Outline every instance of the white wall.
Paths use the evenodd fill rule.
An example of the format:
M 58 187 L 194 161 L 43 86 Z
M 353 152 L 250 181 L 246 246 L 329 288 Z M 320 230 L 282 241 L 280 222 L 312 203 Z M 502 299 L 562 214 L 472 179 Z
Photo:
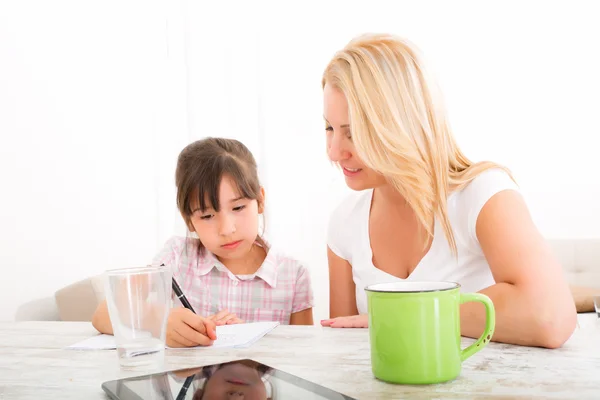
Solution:
M 160 1 L 108 1 L 95 3 L 76 1 L 17 1 L 0 3 L 0 172 L 2 185 L 0 203 L 0 320 L 12 319 L 21 305 L 32 300 L 51 296 L 62 286 L 109 268 L 143 265 L 150 260 L 159 243 L 159 206 L 164 206 L 164 195 L 157 197 L 158 184 L 175 161 L 162 164 L 170 146 L 165 146 L 166 128 L 169 135 L 187 137 L 187 131 L 179 126 L 186 121 L 172 109 L 178 85 L 176 79 L 166 79 L 172 67 L 167 56 L 166 14 L 170 12 Z M 179 108 L 186 111 L 184 94 Z
M 328 1 L 293 8 L 283 2 L 253 3 L 232 16 L 227 5 L 212 4 L 209 8 L 195 4 L 188 7 L 186 31 L 190 44 L 187 49 L 190 59 L 196 60 L 189 73 L 199 79 L 189 85 L 196 102 L 189 113 L 197 118 L 191 137 L 220 134 L 244 140 L 258 156 L 269 201 L 267 234 L 277 244 L 304 260 L 311 268 L 317 303 L 316 320 L 328 316 L 328 285 L 325 246 L 328 213 L 345 192 L 343 179 L 326 161 L 322 112 L 321 74 L 330 57 L 352 37 L 363 32 L 391 32 L 408 37 L 423 50 L 444 91 L 455 135 L 467 154 L 474 160 L 489 159 L 506 164 L 514 173 L 528 201 L 537 226 L 548 238 L 600 237 L 600 184 L 595 175 L 600 171 L 600 162 L 595 145 L 600 128 L 596 115 L 599 108 L 600 71 L 600 28 L 594 16 L 598 6 L 591 2 L 503 2 L 500 7 L 479 2 L 387 1 L 364 2 Z M 242 95 L 247 108 L 235 102 Z
M 367 31 L 388 31 L 409 37 L 425 51 L 444 91 L 456 136 L 468 155 L 475 160 L 490 159 L 507 164 L 520 182 L 539 228 L 547 237 L 600 237 L 600 163 L 597 150 L 600 81 L 599 26 L 594 19 L 598 7 L 591 1 L 481 3 L 477 2 L 369 2 L 330 2 L 293 7 L 279 2 L 239 3 L 232 14 L 232 6 L 188 1 L 110 1 L 97 4 L 63 0 L 50 3 L 26 1 L 0 3 L 0 170 L 2 186 L 0 201 L 0 320 L 13 318 L 18 307 L 29 300 L 52 295 L 60 286 L 108 268 L 144 264 L 172 233 L 183 231 L 174 204 L 173 174 L 176 154 L 189 140 L 208 135 L 236 137 L 247 143 L 258 159 L 268 198 L 267 235 L 277 245 L 305 261 L 311 270 L 317 299 L 316 320 L 327 316 L 327 273 L 325 239 L 328 212 L 348 189 L 325 157 L 320 76 L 330 56 L 356 34 Z

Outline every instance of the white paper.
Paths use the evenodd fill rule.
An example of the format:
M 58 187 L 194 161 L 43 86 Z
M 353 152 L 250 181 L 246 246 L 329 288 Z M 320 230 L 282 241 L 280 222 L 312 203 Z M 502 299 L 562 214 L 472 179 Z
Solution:
M 257 322 L 255 323 L 235 324 L 231 325 L 217 326 L 216 331 L 217 338 L 211 347 L 228 347 L 241 348 L 248 347 L 264 336 L 280 324 L 277 322 Z M 191 347 L 195 349 L 199 347 Z
M 101 334 L 89 338 L 67 347 L 67 349 L 88 350 L 101 350 L 116 349 L 115 338 L 111 335 Z
M 217 337 L 212 346 L 202 346 L 183 348 L 184 349 L 213 348 L 212 347 L 224 348 L 228 347 L 237 348 L 242 348 L 249 347 L 280 324 L 277 322 L 258 322 L 251 323 L 217 326 L 216 331 Z M 101 350 L 116 349 L 115 338 L 111 335 L 101 334 L 84 340 L 67 347 L 67 349 L 84 350 Z

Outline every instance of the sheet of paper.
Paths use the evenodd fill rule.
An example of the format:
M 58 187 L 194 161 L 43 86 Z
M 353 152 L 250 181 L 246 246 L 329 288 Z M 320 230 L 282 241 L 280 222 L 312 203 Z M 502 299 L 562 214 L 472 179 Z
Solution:
M 264 336 L 280 324 L 277 322 L 257 322 L 255 323 L 237 324 L 231 325 L 217 326 L 216 330 L 217 338 L 211 347 L 228 347 L 241 348 L 248 347 Z
M 67 349 L 86 350 L 99 350 L 116 349 L 115 339 L 113 335 L 99 334 L 101 335 L 94 336 L 79 342 L 67 347 Z
M 249 347 L 280 324 L 277 322 L 258 322 L 252 323 L 219 326 L 216 328 L 217 340 L 209 347 L 200 346 L 185 349 L 191 349 L 218 347 L 223 348 L 227 347 L 242 348 Z M 82 350 L 99 350 L 116 349 L 114 336 L 110 335 L 101 334 L 84 340 L 67 347 L 67 349 Z

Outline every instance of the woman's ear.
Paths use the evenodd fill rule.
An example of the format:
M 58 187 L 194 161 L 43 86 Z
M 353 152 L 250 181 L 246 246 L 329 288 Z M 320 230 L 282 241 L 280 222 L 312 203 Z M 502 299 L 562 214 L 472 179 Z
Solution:
M 259 214 L 263 214 L 264 212 L 265 196 L 265 192 L 264 187 L 261 187 L 260 190 L 260 195 L 258 201 L 258 212 Z

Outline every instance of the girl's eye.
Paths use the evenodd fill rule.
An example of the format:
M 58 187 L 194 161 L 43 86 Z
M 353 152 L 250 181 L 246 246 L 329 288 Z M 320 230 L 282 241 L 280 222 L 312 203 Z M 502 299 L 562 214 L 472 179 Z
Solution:
M 203 215 L 199 218 L 202 220 L 208 220 L 212 218 L 214 216 L 212 215 Z
M 246 206 L 244 205 L 239 206 L 232 209 L 235 211 L 239 211 L 243 210 Z
M 330 126 L 326 126 L 325 130 L 328 132 L 332 132 L 333 130 L 334 129 Z
M 352 135 L 350 131 L 349 130 L 346 134 L 346 136 L 348 139 L 352 139 Z

